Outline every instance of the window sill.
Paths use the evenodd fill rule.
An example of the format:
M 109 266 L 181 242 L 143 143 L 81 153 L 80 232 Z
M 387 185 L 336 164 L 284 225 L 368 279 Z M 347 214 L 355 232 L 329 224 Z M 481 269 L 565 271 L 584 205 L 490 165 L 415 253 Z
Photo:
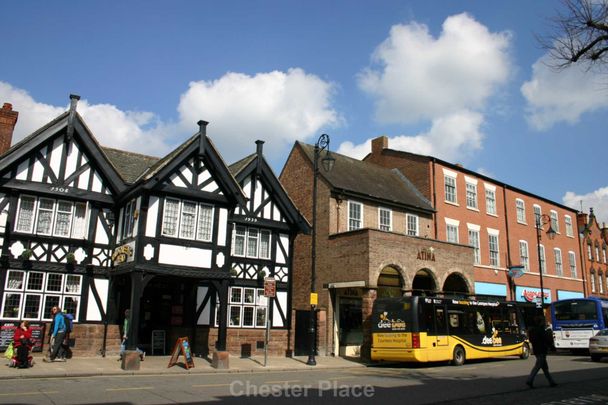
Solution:
M 472 207 L 467 206 L 467 209 L 472 211 L 479 212 L 480 212 L 478 208 Z
M 456 202 L 452 202 L 447 200 L 443 201 L 447 204 L 454 206 L 455 206 L 459 207 L 460 205 Z

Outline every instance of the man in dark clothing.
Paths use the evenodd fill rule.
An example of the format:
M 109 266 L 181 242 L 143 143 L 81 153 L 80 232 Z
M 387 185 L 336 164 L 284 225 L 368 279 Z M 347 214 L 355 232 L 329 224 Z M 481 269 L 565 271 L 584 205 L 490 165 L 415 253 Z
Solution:
M 552 339 L 551 332 L 547 330 L 544 316 L 539 315 L 535 317 L 535 325 L 528 330 L 528 337 L 533 348 L 533 352 L 536 357 L 536 361 L 526 382 L 529 387 L 533 388 L 534 379 L 539 370 L 542 369 L 546 378 L 549 382 L 551 387 L 555 387 L 557 385 L 550 374 L 547 361 L 547 356 L 549 349 L 552 345 Z

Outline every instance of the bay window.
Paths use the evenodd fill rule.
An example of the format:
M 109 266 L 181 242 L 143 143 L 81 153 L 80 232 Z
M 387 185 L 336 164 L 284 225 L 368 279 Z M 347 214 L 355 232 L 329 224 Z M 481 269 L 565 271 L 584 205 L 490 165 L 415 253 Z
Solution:
M 19 200 L 15 229 L 16 232 L 33 233 L 41 235 L 83 239 L 87 238 L 88 211 L 86 202 L 72 202 L 64 200 L 58 200 L 40 197 L 28 196 L 21 196 Z

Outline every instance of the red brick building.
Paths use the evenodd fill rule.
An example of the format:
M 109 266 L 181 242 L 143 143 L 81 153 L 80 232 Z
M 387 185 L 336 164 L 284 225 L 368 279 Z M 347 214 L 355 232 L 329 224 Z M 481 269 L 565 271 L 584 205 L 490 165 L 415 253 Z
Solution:
M 329 172 L 320 169 L 317 200 L 316 290 L 318 294 L 318 350 L 321 355 L 335 354 L 366 357 L 369 349 L 369 319 L 374 299 L 380 296 L 400 296 L 404 294 L 421 294 L 432 295 L 444 293 L 467 295 L 474 292 L 473 251 L 466 243 L 452 243 L 435 240 L 434 217 L 435 213 L 430 200 L 417 190 L 400 170 L 389 169 L 334 153 L 336 160 L 334 168 Z M 299 235 L 295 241 L 293 261 L 293 319 L 295 327 L 294 351 L 296 355 L 308 354 L 309 349 L 307 331 L 310 307 L 309 295 L 311 291 L 311 236 Z M 313 146 L 296 142 L 280 175 L 280 180 L 291 198 L 308 220 L 312 223 Z
M 535 302 L 540 295 L 541 266 L 545 303 L 564 298 L 583 296 L 583 276 L 579 245 L 579 235 L 575 226 L 577 211 L 524 190 L 519 189 L 463 167 L 432 157 L 389 149 L 387 137 L 380 137 L 372 140 L 372 151 L 363 161 L 389 168 L 395 168 L 403 172 L 425 197 L 430 200 L 434 209 L 431 238 L 474 246 L 474 283 L 476 295 L 485 295 L 523 302 Z M 536 218 L 546 219 L 557 233 L 555 239 L 550 241 L 546 234 L 548 222 L 540 234 L 540 247 L 537 241 Z M 510 277 L 509 267 L 523 265 L 523 274 Z
M 604 298 L 608 298 L 608 270 L 607 253 L 608 229 L 603 223 L 600 228 L 592 207 L 589 215 L 581 213 L 578 217 L 578 223 L 581 240 L 581 255 L 583 259 L 583 274 L 585 296 L 596 296 Z

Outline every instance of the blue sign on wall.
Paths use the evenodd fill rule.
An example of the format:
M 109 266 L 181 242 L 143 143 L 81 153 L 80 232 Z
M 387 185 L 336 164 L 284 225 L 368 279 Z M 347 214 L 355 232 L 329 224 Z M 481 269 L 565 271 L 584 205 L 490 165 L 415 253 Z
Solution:
M 541 292 L 540 288 L 520 286 L 516 286 L 516 301 L 521 302 L 527 302 L 534 303 L 539 302 Z M 544 303 L 549 305 L 552 301 L 551 296 L 551 290 L 547 288 L 544 288 Z

